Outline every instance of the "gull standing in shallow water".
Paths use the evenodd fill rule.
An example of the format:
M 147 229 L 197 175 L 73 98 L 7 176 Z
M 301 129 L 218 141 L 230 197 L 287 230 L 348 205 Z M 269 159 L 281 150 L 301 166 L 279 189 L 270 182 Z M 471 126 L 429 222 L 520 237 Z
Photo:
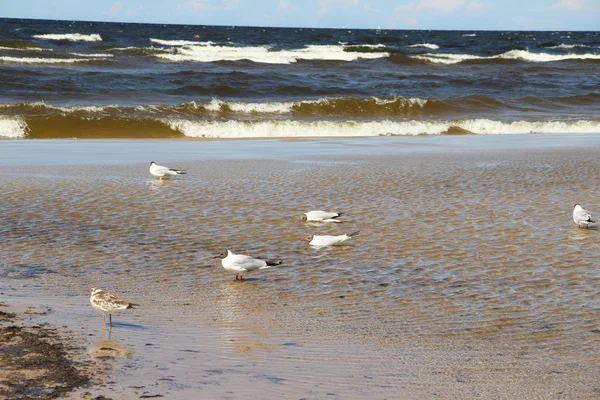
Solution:
M 96 310 L 102 313 L 103 319 L 103 325 L 105 322 L 105 317 L 108 313 L 110 326 L 112 328 L 112 314 L 116 314 L 125 309 L 133 309 L 138 304 L 131 303 L 121 300 L 116 296 L 101 289 L 93 288 L 91 290 L 90 303 Z
M 226 250 L 211 258 L 222 258 L 221 262 L 224 269 L 235 272 L 236 274 L 236 280 L 240 280 L 243 281 L 242 273 L 248 273 L 258 269 L 265 269 L 282 264 L 283 260 L 264 260 L 245 255 L 232 253 L 230 250 Z
M 153 161 L 151 160 L 149 170 L 152 175 L 161 179 L 164 177 L 170 177 L 170 176 L 186 174 L 187 172 L 183 170 L 170 168 L 163 166 L 158 165 Z
M 307 242 L 312 246 L 317 248 L 321 248 L 334 245 L 338 245 L 356 235 L 361 231 L 356 231 L 349 234 L 339 235 L 335 236 L 327 235 L 318 236 L 320 235 L 311 235 L 305 238 L 300 239 Z
M 315 222 L 342 222 L 336 219 L 346 214 L 344 213 L 330 212 L 318 210 L 316 211 L 310 211 L 302 215 L 301 218 L 302 221 Z
M 589 224 L 596 222 L 592 218 L 590 212 L 582 208 L 579 204 L 575 204 L 573 211 L 573 219 L 580 229 L 583 227 L 588 228 Z

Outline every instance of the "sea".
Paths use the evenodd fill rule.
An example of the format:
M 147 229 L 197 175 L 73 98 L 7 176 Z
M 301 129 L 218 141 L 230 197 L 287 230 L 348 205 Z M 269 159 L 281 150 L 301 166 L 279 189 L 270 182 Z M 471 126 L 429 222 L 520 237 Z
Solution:
M 71 138 L 106 139 L 324 137 L 467 134 L 600 133 L 600 32 L 568 31 L 466 31 L 282 28 L 96 22 L 19 19 L 0 19 L 0 137 L 14 139 Z

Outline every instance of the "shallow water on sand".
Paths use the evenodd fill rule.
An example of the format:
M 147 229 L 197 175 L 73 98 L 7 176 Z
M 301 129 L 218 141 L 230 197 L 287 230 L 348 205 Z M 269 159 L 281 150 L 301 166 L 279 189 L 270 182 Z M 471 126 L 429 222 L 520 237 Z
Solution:
M 188 175 L 167 181 L 149 179 L 146 164 L 10 167 L 0 178 L 4 213 L 0 217 L 3 256 L 0 265 L 4 293 L 36 294 L 52 304 L 68 303 L 58 315 L 89 324 L 98 336 L 101 319 L 89 305 L 86 291 L 93 286 L 113 291 L 141 306 L 117 317 L 112 334 L 135 354 L 122 363 L 129 377 L 152 380 L 163 373 L 160 389 L 184 397 L 187 390 L 210 390 L 214 396 L 249 395 L 263 389 L 270 399 L 305 395 L 359 398 L 363 389 L 384 398 L 394 393 L 432 395 L 448 382 L 470 381 L 488 371 L 505 370 L 513 378 L 526 370 L 551 390 L 567 381 L 566 393 L 592 397 L 599 358 L 598 311 L 600 307 L 599 230 L 576 228 L 570 216 L 575 201 L 592 211 L 600 209 L 595 179 L 600 172 L 595 149 L 501 150 L 374 155 L 370 153 L 266 160 L 216 159 L 180 162 L 170 166 L 188 169 Z M 249 274 L 244 282 L 238 282 L 211 257 L 226 249 L 251 255 L 284 259 L 283 265 Z M 310 234 L 342 234 L 360 230 L 360 234 L 339 247 L 315 250 L 299 239 Z M 341 223 L 323 225 L 300 222 L 300 214 L 313 208 L 347 212 Z M 481 382 L 472 396 L 508 394 L 509 387 L 492 390 Z

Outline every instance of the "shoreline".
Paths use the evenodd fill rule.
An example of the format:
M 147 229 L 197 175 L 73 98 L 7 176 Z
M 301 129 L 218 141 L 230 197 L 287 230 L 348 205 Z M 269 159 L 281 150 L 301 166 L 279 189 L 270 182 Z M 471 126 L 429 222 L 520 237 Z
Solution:
M 546 135 L 530 134 L 498 135 L 436 135 L 336 138 L 338 137 L 316 138 L 216 139 L 199 140 L 113 139 L 99 140 L 95 139 L 9 140 L 3 142 L 3 147 L 0 151 L 0 164 L 19 167 L 50 165 L 89 165 L 108 164 L 129 165 L 148 162 L 152 159 L 158 162 L 184 162 L 198 160 L 264 160 L 300 160 L 328 156 L 350 156 L 430 154 L 448 152 L 456 153 L 486 151 L 541 151 L 560 148 L 564 149 L 587 148 L 591 146 L 600 146 L 600 134 L 593 133 L 579 134 L 550 134 Z M 160 150 L 155 146 L 161 144 Z

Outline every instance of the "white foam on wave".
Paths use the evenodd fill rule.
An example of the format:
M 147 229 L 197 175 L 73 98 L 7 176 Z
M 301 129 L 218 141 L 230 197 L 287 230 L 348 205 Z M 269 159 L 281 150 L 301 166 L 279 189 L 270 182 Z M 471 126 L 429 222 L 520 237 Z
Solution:
M 586 48 L 591 48 L 595 46 L 591 46 L 582 44 L 559 44 L 561 45 L 547 47 L 547 48 L 552 49 L 571 49 L 579 47 Z
M 16 63 L 33 64 L 69 64 L 81 62 L 85 62 L 96 61 L 96 59 L 88 58 L 75 58 L 77 59 L 69 58 L 64 59 L 60 58 L 48 58 L 26 57 L 12 57 L 4 56 L 0 58 L 0 62 Z
M 345 100 L 345 98 L 320 98 L 322 99 L 281 102 L 270 102 L 258 103 L 229 101 L 213 99 L 209 102 L 201 104 L 206 110 L 217 112 L 221 112 L 228 109 L 236 113 L 259 114 L 263 113 L 272 114 L 284 114 L 293 112 L 294 108 L 304 104 L 311 105 L 321 105 L 325 106 L 340 100 Z M 418 107 L 423 108 L 428 101 L 427 99 L 395 97 L 396 98 L 379 98 L 375 97 L 371 98 L 378 105 L 383 105 L 396 103 L 400 102 L 409 107 Z M 362 99 L 366 101 L 371 99 Z
M 28 129 L 27 124 L 22 120 L 18 118 L 0 117 L 0 137 L 7 138 L 16 139 L 25 137 L 27 133 Z
M 427 43 L 417 43 L 419 44 L 415 44 L 406 46 L 406 47 L 415 48 L 425 48 L 435 50 L 439 49 L 439 46 L 435 44 Z
M 202 104 L 208 111 L 220 112 L 227 108 L 234 112 L 243 113 L 274 113 L 281 114 L 290 112 L 292 108 L 298 102 L 271 102 L 259 103 L 241 102 L 225 101 L 216 99 L 212 99 L 210 102 Z
M 242 47 L 207 44 L 200 45 L 195 43 L 194 45 L 186 45 L 178 48 L 175 54 L 157 54 L 156 57 L 170 62 L 206 62 L 247 60 L 259 63 L 286 64 L 294 63 L 301 60 L 353 61 L 359 59 L 371 59 L 388 57 L 390 53 L 384 52 L 371 53 L 367 52 L 345 51 L 346 46 L 340 45 L 309 45 L 302 49 L 288 50 L 272 50 L 267 46 L 250 46 Z
M 64 40 L 76 42 L 98 42 L 103 40 L 99 34 L 87 34 L 73 33 L 71 34 L 49 34 L 33 35 L 33 38 L 48 40 Z
M 544 53 L 533 53 L 528 51 L 522 50 L 512 50 L 501 55 L 497 58 L 515 59 L 519 59 L 527 61 L 536 62 L 548 62 L 568 60 L 572 60 L 595 59 L 600 60 L 600 54 L 571 54 L 559 55 Z
M 461 36 L 466 37 L 476 37 L 477 35 L 473 33 L 469 33 L 471 34 L 464 34 Z
M 563 122 L 559 121 L 539 122 L 518 121 L 509 123 L 484 119 L 476 120 L 448 121 L 379 121 L 363 122 L 347 121 L 343 122 L 325 121 L 298 121 L 294 120 L 274 121 L 208 121 L 166 120 L 162 121 L 172 129 L 179 131 L 188 137 L 223 138 L 296 137 L 362 137 L 392 135 L 412 136 L 417 135 L 438 135 L 457 128 L 476 134 L 515 134 L 538 133 L 600 133 L 600 121 L 583 121 Z
M 524 50 L 512 50 L 496 56 L 485 57 L 465 54 L 425 54 L 412 56 L 413 58 L 425 60 L 437 64 L 457 64 L 465 61 L 476 60 L 510 59 L 527 61 L 532 62 L 552 62 L 568 60 L 576 60 L 593 59 L 600 60 L 600 54 L 568 54 L 560 55 L 545 53 L 535 53 Z
M 0 46 L 0 50 L 17 51 L 37 52 L 49 51 L 53 51 L 53 49 L 48 49 L 36 47 L 29 47 L 17 48 Z
M 70 53 L 68 54 L 73 55 L 78 57 L 82 57 L 101 58 L 109 58 L 115 56 L 111 54 L 101 53 L 94 54 L 78 53 Z
M 427 61 L 432 63 L 439 64 L 444 64 L 448 65 L 453 64 L 457 64 L 466 61 L 484 59 L 486 59 L 486 57 L 477 56 L 473 55 L 461 54 L 429 54 L 417 55 L 411 57 L 414 58 Z M 494 58 L 493 56 L 489 58 Z
M 386 47 L 386 45 L 382 44 L 374 44 L 376 45 L 370 44 L 358 44 L 356 45 L 352 45 L 352 47 L 361 47 L 377 49 Z M 342 45 L 346 45 L 348 43 L 338 42 Z
M 52 105 L 47 103 L 43 101 L 39 101 L 35 102 L 23 103 L 16 104 L 20 106 L 25 106 L 31 108 L 40 108 L 45 109 L 56 110 L 60 111 L 65 114 L 72 113 L 80 112 L 97 113 L 102 113 L 107 111 L 111 109 L 118 109 L 117 105 L 89 106 L 75 106 L 65 107 Z M 10 108 L 15 106 L 15 104 L 7 104 L 0 104 L 0 108 Z
M 202 42 L 198 41 L 180 40 L 164 40 L 160 39 L 150 38 L 150 42 L 153 43 L 160 45 L 167 46 L 176 46 L 197 45 L 201 45 L 205 46 L 209 45 L 213 45 L 214 43 L 210 41 Z

